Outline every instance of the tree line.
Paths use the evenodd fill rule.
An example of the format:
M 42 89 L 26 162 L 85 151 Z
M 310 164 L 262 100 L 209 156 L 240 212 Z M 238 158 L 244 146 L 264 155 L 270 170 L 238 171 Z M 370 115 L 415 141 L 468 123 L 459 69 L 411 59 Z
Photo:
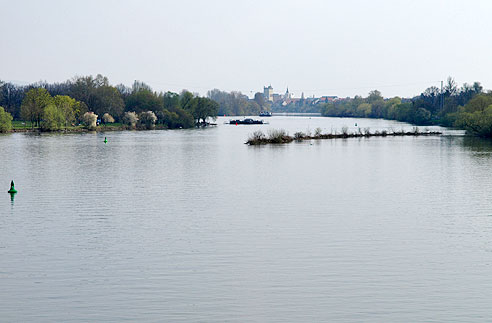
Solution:
M 219 106 L 218 115 L 237 116 L 258 115 L 262 110 L 266 108 L 267 103 L 265 102 L 264 97 L 262 93 L 256 93 L 254 99 L 250 100 L 248 96 L 243 94 L 239 91 L 225 92 L 218 89 L 214 89 L 207 92 L 207 97 L 217 102 Z
M 381 118 L 411 123 L 417 125 L 439 125 L 464 129 L 472 134 L 484 137 L 492 137 L 492 93 L 485 91 L 479 82 L 475 82 L 471 85 L 466 83 L 459 88 L 453 78 L 449 77 L 441 90 L 434 86 L 428 88 L 418 96 L 410 99 L 404 99 L 397 97 L 385 99 L 378 90 L 373 90 L 365 97 L 357 96 L 325 104 L 321 109 L 322 116 L 339 117 L 350 117 Z
M 114 86 L 109 83 L 108 78 L 101 75 L 95 76 L 82 76 L 60 83 L 51 83 L 43 82 L 22 86 L 11 83 L 0 82 L 0 106 L 16 120 L 29 121 L 32 127 L 39 127 L 44 130 L 55 130 L 75 124 L 83 123 L 85 113 L 94 114 L 99 121 L 98 116 L 106 116 L 105 120 L 111 120 L 115 122 L 147 126 L 154 117 L 148 117 L 150 111 L 155 117 L 154 123 L 165 128 L 188 128 L 198 125 L 205 124 L 208 118 L 216 118 L 220 106 L 209 98 L 201 97 L 184 89 L 181 93 L 153 91 L 151 87 L 142 82 L 135 81 L 131 88 L 121 84 Z M 135 113 L 136 120 L 132 119 L 128 113 Z

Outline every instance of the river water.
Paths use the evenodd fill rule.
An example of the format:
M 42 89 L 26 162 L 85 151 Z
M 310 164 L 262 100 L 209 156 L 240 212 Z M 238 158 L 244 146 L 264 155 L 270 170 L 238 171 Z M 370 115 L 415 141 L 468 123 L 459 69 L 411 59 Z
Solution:
M 329 321 L 334 322 L 488 322 L 492 316 L 492 171 L 492 143 L 466 138 L 451 130 L 441 137 L 352 138 L 252 147 L 243 144 L 254 130 L 282 129 L 308 132 L 320 126 L 324 132 L 339 131 L 344 125 L 355 131 L 355 125 L 373 130 L 411 128 L 408 124 L 380 120 L 295 117 L 271 117 L 269 125 L 241 126 L 223 124 L 230 118 L 219 118 L 217 127 L 197 130 L 137 131 L 56 135 L 15 134 L 0 136 L 0 197 L 0 322 L 139 321 L 172 322 L 178 321 L 297 322 Z M 6 192 L 13 178 L 19 192 L 13 201 Z

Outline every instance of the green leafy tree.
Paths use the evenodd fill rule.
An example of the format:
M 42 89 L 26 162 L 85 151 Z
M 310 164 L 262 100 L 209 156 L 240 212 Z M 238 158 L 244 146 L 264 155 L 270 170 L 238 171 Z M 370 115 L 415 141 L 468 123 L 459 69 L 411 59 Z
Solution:
M 12 119 L 13 119 L 11 114 L 5 111 L 3 107 L 0 107 L 0 132 L 7 132 L 11 130 L 12 128 Z
M 164 102 L 162 96 L 156 93 L 145 87 L 141 86 L 135 90 L 127 97 L 126 102 L 126 111 L 134 111 L 138 113 L 149 111 L 157 112 L 164 108 Z
M 206 123 L 207 118 L 211 118 L 215 120 L 217 118 L 217 114 L 219 109 L 218 103 L 208 98 L 200 98 L 200 97 L 196 99 L 197 102 L 192 114 L 197 123 L 201 122 Z
M 27 92 L 21 106 L 21 117 L 26 121 L 30 121 L 33 128 L 35 124 L 40 125 L 41 119 L 43 115 L 44 109 L 53 102 L 53 99 L 46 89 L 42 88 L 33 88 Z
M 473 112 L 469 112 L 463 111 L 459 112 L 455 122 L 455 126 L 465 129 L 469 133 L 477 136 L 490 138 L 492 135 L 492 104 L 483 110 L 477 110 Z
M 55 104 L 50 104 L 44 108 L 43 115 L 43 119 L 41 123 L 41 128 L 46 131 L 53 131 L 60 130 L 66 122 L 63 110 Z
M 372 108 L 371 104 L 367 103 L 361 103 L 357 108 L 357 116 L 364 117 L 368 117 L 372 112 Z
M 125 105 L 120 93 L 115 87 L 107 85 L 97 87 L 94 91 L 94 94 L 92 111 L 99 115 L 103 115 L 104 113 L 108 113 L 118 118 L 123 114 Z
M 75 120 L 77 111 L 79 111 L 81 103 L 78 101 L 66 95 L 56 95 L 53 99 L 55 106 L 62 112 L 64 120 L 63 124 L 66 129 L 68 124 L 72 124 Z
M 265 104 L 265 98 L 263 93 L 259 92 L 256 92 L 254 96 L 254 100 L 262 109 Z
M 194 95 L 190 92 L 185 90 L 181 93 L 180 98 L 180 106 L 185 110 L 191 113 L 192 115 L 197 103 L 196 97 L 195 99 Z

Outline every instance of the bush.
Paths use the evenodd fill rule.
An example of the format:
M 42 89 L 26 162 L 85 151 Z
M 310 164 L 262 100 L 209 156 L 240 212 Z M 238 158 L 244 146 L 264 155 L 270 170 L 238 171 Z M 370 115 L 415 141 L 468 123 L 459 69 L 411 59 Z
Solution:
M 155 124 L 157 120 L 157 118 L 154 112 L 150 111 L 145 111 L 147 112 L 141 112 L 139 115 L 139 119 L 141 124 L 147 129 L 151 129 L 155 127 Z
M 298 132 L 294 133 L 294 138 L 295 140 L 299 140 L 299 141 L 305 138 L 306 136 L 306 134 L 302 132 Z
M 320 137 L 322 134 L 322 129 L 319 127 L 317 127 L 314 131 L 314 136 L 316 137 Z
M 343 126 L 341 130 L 343 135 L 347 136 L 348 134 L 348 128 L 347 126 Z
M 249 136 L 248 141 L 261 141 L 266 139 L 266 137 L 264 133 L 260 130 L 258 130 L 254 132 Z
M 105 123 L 114 123 L 115 121 L 115 120 L 109 113 L 105 113 L 102 118 L 102 121 Z
M 123 117 L 122 119 L 123 123 L 128 125 L 133 128 L 135 127 L 139 119 L 138 118 L 136 113 L 134 112 L 125 112 Z
M 97 121 L 98 115 L 97 115 L 93 112 L 86 112 L 82 117 L 82 122 L 84 123 L 85 127 L 91 130 L 93 130 L 95 129 L 97 125 Z
M 13 119 L 11 114 L 5 111 L 3 107 L 0 107 L 0 132 L 7 132 L 11 130 L 12 128 L 12 119 Z
M 270 129 L 268 132 L 268 139 L 274 143 L 281 143 L 283 142 L 285 137 L 288 137 L 288 133 L 283 129 L 278 129 L 280 130 L 274 129 Z

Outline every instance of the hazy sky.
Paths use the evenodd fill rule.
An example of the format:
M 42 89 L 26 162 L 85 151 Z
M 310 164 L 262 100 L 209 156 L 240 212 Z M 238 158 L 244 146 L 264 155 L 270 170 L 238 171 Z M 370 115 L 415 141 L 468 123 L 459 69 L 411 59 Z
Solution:
M 126 1 L 46 1 L 0 0 L 0 79 L 20 82 L 49 81 L 64 81 L 76 75 L 103 74 L 114 84 L 123 83 L 130 86 L 134 80 L 144 81 L 155 89 L 179 91 L 184 88 L 203 94 L 209 89 L 238 90 L 249 96 L 271 83 L 276 93 L 284 93 L 286 86 L 298 97 L 303 91 L 306 96 L 335 95 L 341 96 L 366 95 L 371 89 L 378 89 L 386 96 L 414 96 L 452 75 L 458 83 L 480 81 L 486 89 L 492 89 L 492 0 L 447 1 L 362 0 L 318 1 L 313 0 L 213 1 Z

